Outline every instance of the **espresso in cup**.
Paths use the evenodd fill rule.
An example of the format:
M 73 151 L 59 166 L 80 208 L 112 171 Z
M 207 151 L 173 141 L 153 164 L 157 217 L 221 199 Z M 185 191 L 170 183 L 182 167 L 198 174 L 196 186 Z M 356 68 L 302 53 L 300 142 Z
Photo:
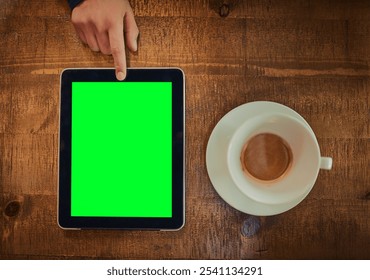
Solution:
M 240 157 L 242 170 L 243 170 L 244 174 L 258 180 L 265 181 L 272 181 L 282 179 L 289 171 L 293 160 L 292 151 L 288 143 L 284 139 L 277 135 L 270 133 L 261 133 L 254 136 L 246 142 L 242 150 Z

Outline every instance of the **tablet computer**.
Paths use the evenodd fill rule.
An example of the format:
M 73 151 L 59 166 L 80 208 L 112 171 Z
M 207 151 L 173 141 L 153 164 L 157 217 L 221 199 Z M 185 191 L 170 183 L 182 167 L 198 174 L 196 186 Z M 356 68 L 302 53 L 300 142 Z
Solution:
M 125 81 L 116 81 L 114 69 L 65 69 L 61 75 L 60 100 L 59 167 L 58 202 L 58 223 L 62 229 L 137 229 L 170 230 L 180 229 L 184 223 L 184 106 L 185 84 L 183 70 L 176 68 L 152 68 L 142 69 L 128 68 Z

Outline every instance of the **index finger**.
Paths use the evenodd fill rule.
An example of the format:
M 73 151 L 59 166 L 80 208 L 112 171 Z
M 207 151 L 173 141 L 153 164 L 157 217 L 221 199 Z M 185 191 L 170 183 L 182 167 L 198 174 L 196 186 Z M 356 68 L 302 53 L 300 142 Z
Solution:
M 123 22 L 120 23 L 115 25 L 108 31 L 111 51 L 114 60 L 116 76 L 118 80 L 123 80 L 126 76 L 126 65 L 125 46 L 123 30 Z

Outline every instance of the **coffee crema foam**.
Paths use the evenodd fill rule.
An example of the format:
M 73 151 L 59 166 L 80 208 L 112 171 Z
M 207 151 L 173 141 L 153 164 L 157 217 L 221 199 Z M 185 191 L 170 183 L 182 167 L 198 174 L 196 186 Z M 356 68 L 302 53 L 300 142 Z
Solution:
M 279 136 L 271 133 L 262 133 L 252 137 L 252 138 L 247 141 L 242 150 L 240 158 L 243 171 L 246 175 L 258 180 L 267 181 L 273 181 L 284 177 L 291 166 L 293 158 L 291 148 L 287 142 Z

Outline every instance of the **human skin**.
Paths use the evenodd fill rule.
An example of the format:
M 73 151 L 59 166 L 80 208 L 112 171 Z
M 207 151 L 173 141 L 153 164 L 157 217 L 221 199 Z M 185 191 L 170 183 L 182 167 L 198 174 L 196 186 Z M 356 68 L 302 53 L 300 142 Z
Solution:
M 85 0 L 73 9 L 71 19 L 77 33 L 81 40 L 90 47 L 91 50 L 113 56 L 116 76 L 118 80 L 124 80 L 126 76 L 126 60 L 125 45 L 131 52 L 136 52 L 138 47 L 137 40 L 139 32 L 131 6 L 127 0 Z

